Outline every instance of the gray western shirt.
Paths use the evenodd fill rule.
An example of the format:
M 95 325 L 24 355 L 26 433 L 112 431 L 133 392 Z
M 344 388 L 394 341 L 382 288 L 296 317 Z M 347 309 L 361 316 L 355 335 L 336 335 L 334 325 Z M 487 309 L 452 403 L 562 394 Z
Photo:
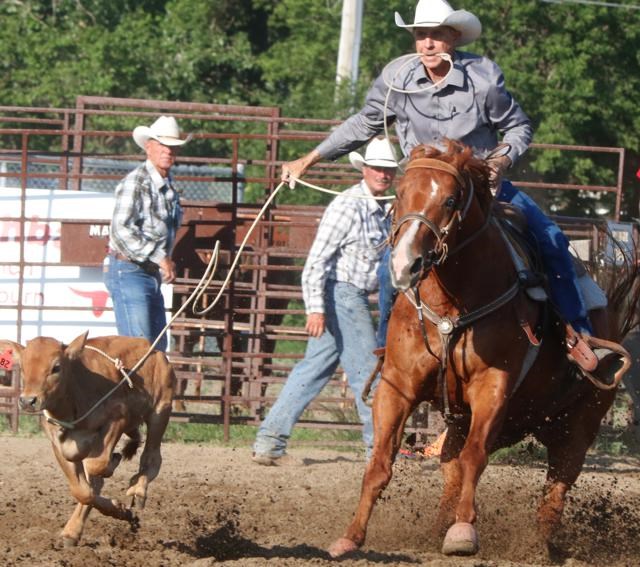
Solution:
M 475 154 L 483 159 L 499 142 L 499 134 L 503 135 L 501 141 L 512 145 L 508 154 L 513 164 L 525 152 L 531 141 L 533 132 L 530 120 L 505 87 L 503 74 L 499 67 L 488 58 L 456 50 L 453 60 L 453 69 L 445 81 L 436 87 L 422 92 L 409 94 L 389 92 L 386 115 L 389 122 L 394 122 L 403 154 L 407 157 L 416 145 L 429 144 L 443 149 L 443 140 L 447 138 L 459 141 L 473 148 Z M 334 130 L 316 149 L 324 159 L 336 159 L 361 146 L 374 136 L 384 131 L 384 107 L 390 84 L 395 88 L 414 92 L 432 84 L 421 62 L 417 58 L 408 63 L 408 58 L 398 58 L 387 65 L 368 93 L 363 108 Z

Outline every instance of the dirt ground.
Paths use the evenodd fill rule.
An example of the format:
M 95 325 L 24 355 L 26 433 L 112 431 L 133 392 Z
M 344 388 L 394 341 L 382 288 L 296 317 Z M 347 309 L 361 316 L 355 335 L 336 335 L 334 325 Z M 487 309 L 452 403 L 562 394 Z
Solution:
M 544 470 L 537 466 L 489 466 L 482 479 L 478 493 L 480 552 L 475 558 L 446 558 L 439 553 L 441 541 L 430 532 L 441 488 L 441 476 L 434 461 L 402 459 L 395 464 L 393 480 L 374 511 L 365 548 L 346 559 L 332 562 L 324 549 L 344 530 L 357 502 L 364 462 L 354 454 L 299 448 L 290 452 L 304 461 L 304 467 L 261 467 L 250 462 L 250 449 L 236 449 L 199 445 L 165 444 L 163 468 L 151 487 L 147 506 L 140 514 L 140 529 L 132 534 L 128 525 L 92 512 L 80 546 L 65 550 L 58 536 L 74 505 L 46 439 L 0 436 L 0 565 L 65 566 L 108 565 L 134 567 L 179 566 L 268 566 L 337 565 L 343 567 L 379 565 L 483 566 L 536 566 L 553 564 L 535 536 L 535 505 L 544 481 Z M 564 528 L 555 536 L 559 552 L 554 561 L 573 567 L 640 565 L 640 461 L 631 459 L 612 461 L 591 459 L 573 491 L 566 511 Z M 128 479 L 135 471 L 136 461 L 123 464 L 106 483 L 104 493 L 112 497 L 124 497 Z

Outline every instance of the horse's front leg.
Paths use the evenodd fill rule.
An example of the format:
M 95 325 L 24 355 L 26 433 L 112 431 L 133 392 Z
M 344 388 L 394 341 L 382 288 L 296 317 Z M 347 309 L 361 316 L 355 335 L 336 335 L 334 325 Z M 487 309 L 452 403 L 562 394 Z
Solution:
M 438 514 L 435 525 L 434 530 L 438 537 L 444 537 L 447 530 L 455 521 L 456 510 L 460 497 L 462 478 L 462 474 L 459 459 L 459 455 L 464 445 L 469 427 L 469 419 L 455 421 L 448 426 L 440 456 L 441 470 L 444 481 L 443 491 L 440 501 Z
M 376 501 L 391 479 L 393 462 L 401 444 L 405 422 L 417 404 L 415 393 L 407 392 L 408 388 L 399 388 L 386 378 L 386 372 L 383 376 L 375 392 L 373 403 L 374 445 L 372 455 L 367 465 L 362 484 L 359 503 L 353 519 L 343 536 L 334 542 L 329 549 L 330 555 L 335 558 L 358 549 L 365 541 L 367 525 Z
M 489 448 L 495 440 L 505 414 L 507 394 L 508 374 L 490 369 L 483 377 L 475 380 L 467 390 L 472 415 L 468 436 L 459 457 L 459 463 L 461 476 L 460 485 L 460 496 L 456 509 L 455 523 L 448 530 L 443 543 L 442 552 L 447 555 L 474 555 L 479 549 L 477 533 L 475 526 L 477 516 L 475 497 L 478 481 L 488 462 Z

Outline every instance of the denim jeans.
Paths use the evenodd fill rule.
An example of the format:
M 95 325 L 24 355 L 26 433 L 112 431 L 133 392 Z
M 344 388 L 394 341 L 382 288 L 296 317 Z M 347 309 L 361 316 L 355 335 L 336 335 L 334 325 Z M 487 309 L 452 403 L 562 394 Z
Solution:
M 109 254 L 105 268 L 105 284 L 111 296 L 115 314 L 117 329 L 120 336 L 145 337 L 152 343 L 164 328 L 166 324 L 164 300 L 161 291 L 161 276 L 159 271 L 153 274 L 147 273 L 142 267 L 129 261 L 121 260 Z M 156 346 L 156 350 L 167 351 L 167 339 L 165 333 Z
M 254 446 L 255 453 L 278 457 L 283 455 L 292 430 L 305 409 L 320 393 L 340 364 L 346 373 L 347 379 L 355 398 L 358 413 L 363 426 L 362 436 L 368 455 L 373 445 L 373 429 L 371 409 L 360 399 L 364 386 L 376 365 L 376 358 L 372 352 L 375 347 L 375 333 L 368 302 L 368 293 L 350 284 L 329 280 L 325 285 L 325 332 L 318 338 L 310 337 L 304 358 L 294 367 L 277 399 L 259 429 Z
M 525 215 L 528 225 L 528 232 L 538 246 L 547 276 L 551 300 L 565 321 L 571 323 L 576 331 L 592 334 L 591 324 L 589 320 L 585 302 L 574 266 L 573 259 L 569 250 L 569 241 L 559 227 L 545 215 L 535 202 L 526 193 L 520 191 L 507 180 L 503 180 L 500 191 L 496 197 L 499 201 L 509 203 L 519 208 Z
M 377 347 L 384 347 L 386 343 L 387 328 L 393 303 L 397 292 L 391 282 L 390 263 L 391 247 L 386 245 L 377 272 L 379 287 L 378 293 L 379 315 L 378 327 L 376 334 Z

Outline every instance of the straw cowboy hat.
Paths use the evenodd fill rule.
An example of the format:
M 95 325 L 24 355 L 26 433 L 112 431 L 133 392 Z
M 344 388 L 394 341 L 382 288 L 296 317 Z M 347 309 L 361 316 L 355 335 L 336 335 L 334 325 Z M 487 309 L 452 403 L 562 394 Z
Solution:
M 132 131 L 133 138 L 137 145 L 145 150 L 145 144 L 149 139 L 153 139 L 166 146 L 179 146 L 189 142 L 190 136 L 182 138 L 177 122 L 173 116 L 160 116 L 150 127 L 144 126 L 138 126 Z
M 349 153 L 349 159 L 354 168 L 361 172 L 363 165 L 372 166 L 392 168 L 398 167 L 394 150 L 390 142 L 385 138 L 374 138 L 367 147 L 364 158 L 358 153 L 354 151 Z
M 482 27 L 478 18 L 473 14 L 465 10 L 455 10 L 444 0 L 419 0 L 415 11 L 414 22 L 411 24 L 406 24 L 398 12 L 395 12 L 395 22 L 397 26 L 409 29 L 412 28 L 447 26 L 452 28 L 460 32 L 460 36 L 456 43 L 457 46 L 465 45 L 474 41 L 481 35 Z

